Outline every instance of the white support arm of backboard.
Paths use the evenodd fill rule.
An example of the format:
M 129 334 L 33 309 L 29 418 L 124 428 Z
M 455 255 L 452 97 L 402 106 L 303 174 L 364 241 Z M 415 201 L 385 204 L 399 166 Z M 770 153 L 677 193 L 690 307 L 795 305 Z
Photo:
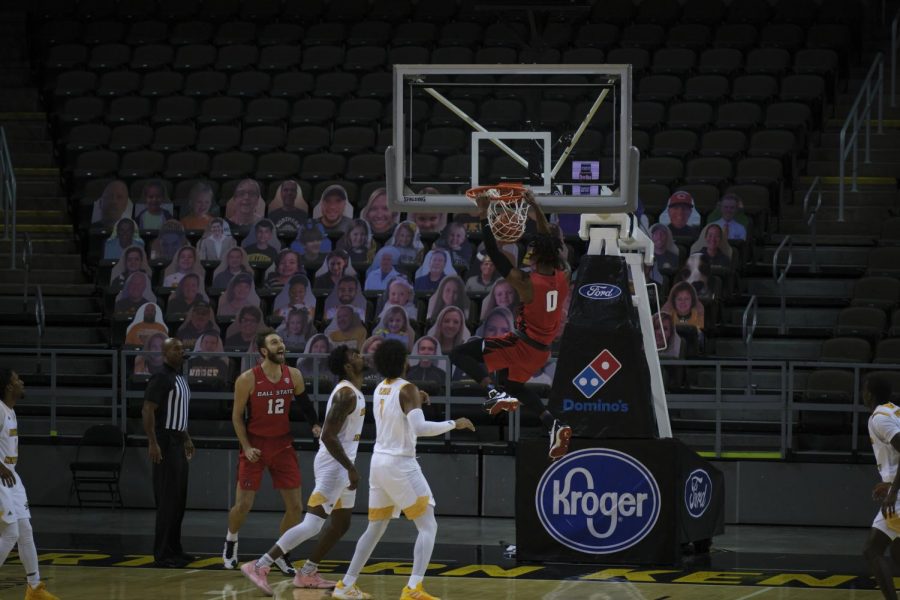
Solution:
M 609 88 L 604 88 L 594 102 L 590 109 L 573 136 L 572 139 L 554 166 L 552 172 L 552 177 L 555 177 L 569 155 L 574 148 L 590 122 L 606 98 L 609 92 Z
M 430 95 L 461 119 L 477 131 L 488 134 L 488 130 L 476 121 L 439 92 L 433 88 L 424 88 L 424 91 Z M 493 138 L 487 138 L 523 167 L 528 168 L 528 161 L 499 139 Z
M 632 214 L 622 213 L 600 214 L 581 214 L 579 234 L 581 239 L 589 242 L 588 254 L 601 254 L 599 244 L 601 239 L 605 239 L 611 237 L 604 231 L 615 230 L 615 245 L 627 252 L 633 252 L 642 254 L 644 264 L 650 267 L 653 263 L 654 255 L 653 242 L 639 226 L 637 221 L 637 217 Z M 606 253 L 610 254 L 610 243 L 607 242 Z M 595 238 L 598 244 L 594 250 Z

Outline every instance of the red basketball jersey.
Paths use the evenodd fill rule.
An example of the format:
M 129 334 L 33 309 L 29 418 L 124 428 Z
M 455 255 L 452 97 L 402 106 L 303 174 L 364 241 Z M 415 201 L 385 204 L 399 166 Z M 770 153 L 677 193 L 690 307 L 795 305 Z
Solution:
M 545 345 L 550 345 L 556 337 L 562 320 L 563 312 L 568 293 L 568 285 L 566 273 L 561 270 L 557 270 L 551 275 L 543 275 L 533 270 L 529 275 L 533 289 L 533 297 L 530 303 L 520 305 L 516 326 L 530 338 Z
M 253 435 L 265 437 L 276 437 L 290 434 L 289 410 L 294 394 L 294 387 L 289 368 L 283 364 L 281 368 L 281 376 L 277 382 L 271 382 L 263 371 L 261 365 L 253 367 L 254 381 L 254 388 L 249 397 L 248 406 L 249 417 L 247 423 L 247 432 Z

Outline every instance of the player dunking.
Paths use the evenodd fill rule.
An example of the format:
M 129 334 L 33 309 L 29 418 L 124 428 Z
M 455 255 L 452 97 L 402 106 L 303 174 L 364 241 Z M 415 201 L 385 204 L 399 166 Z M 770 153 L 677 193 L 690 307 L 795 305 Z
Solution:
M 492 416 L 504 410 L 517 410 L 520 401 L 537 414 L 550 432 L 550 457 L 557 460 L 567 452 L 572 431 L 570 427 L 561 423 L 546 409 L 538 396 L 526 388 L 525 384 L 535 372 L 545 366 L 550 355 L 550 345 L 558 333 L 569 288 L 568 274 L 562 267 L 559 256 L 561 241 L 550 233 L 549 224 L 530 190 L 525 190 L 524 198 L 535 214 L 538 232 L 529 247 L 533 269 L 529 274 L 514 267 L 498 247 L 492 230 L 486 218 L 490 197 L 484 194 L 476 198 L 482 224 L 482 232 L 486 252 L 502 275 L 518 293 L 521 301 L 514 331 L 500 337 L 472 340 L 458 346 L 451 351 L 450 360 L 476 381 L 489 390 L 485 407 Z M 494 382 L 489 373 L 506 370 L 505 390 L 493 387 Z
M 405 343 L 395 340 L 386 340 L 374 353 L 375 367 L 386 378 L 376 388 L 373 398 L 373 409 L 376 426 L 376 440 L 370 465 L 369 488 L 369 526 L 358 541 L 348 571 L 332 592 L 332 599 L 365 599 L 373 597 L 356 587 L 356 580 L 392 518 L 398 517 L 401 511 L 415 524 L 418 531 L 411 574 L 399 600 L 439 600 L 424 590 L 422 582 L 432 554 L 437 530 L 437 523 L 434 516 L 434 500 L 429 486 L 416 459 L 416 438 L 424 436 L 436 436 L 455 429 L 474 429 L 472 423 L 466 418 L 436 422 L 426 421 L 420 406 L 428 401 L 427 395 L 405 379 L 408 351 Z
M 251 509 L 265 469 L 269 469 L 274 488 L 279 490 L 285 504 L 285 513 L 279 527 L 282 534 L 299 522 L 302 510 L 300 470 L 290 431 L 290 412 L 292 399 L 296 400 L 301 411 L 317 437 L 320 431 L 315 410 L 306 392 L 303 378 L 299 370 L 285 365 L 285 343 L 270 327 L 257 332 L 256 344 L 263 359 L 262 363 L 242 373 L 235 382 L 232 422 L 241 447 L 238 470 L 235 503 L 228 515 L 228 528 L 223 554 L 225 569 L 235 569 L 238 565 L 238 532 Z M 296 572 L 286 553 L 273 563 L 284 575 L 295 576 Z M 245 423 L 245 408 L 248 415 Z
M 361 390 L 365 363 L 357 350 L 341 345 L 334 349 L 328 357 L 328 368 L 342 379 L 334 388 L 328 400 L 324 425 L 321 434 L 322 445 L 317 452 L 314 465 L 316 486 L 308 502 L 308 510 L 303 522 L 286 531 L 269 551 L 255 562 L 248 562 L 241 566 L 242 573 L 267 595 L 273 595 L 267 576 L 274 561 L 304 541 L 318 534 L 327 521 L 327 526 L 310 558 L 293 580 L 296 587 L 325 589 L 333 588 L 336 583 L 322 578 L 317 573 L 318 563 L 349 528 L 359 476 L 354 465 L 365 415 L 365 400 Z

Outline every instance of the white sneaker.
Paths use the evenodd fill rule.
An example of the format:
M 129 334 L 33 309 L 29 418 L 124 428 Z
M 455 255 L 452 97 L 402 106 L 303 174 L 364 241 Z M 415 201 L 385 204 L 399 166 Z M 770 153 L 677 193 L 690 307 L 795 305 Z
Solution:
M 286 555 L 284 555 L 274 560 L 273 565 L 275 567 L 285 576 L 294 577 L 297 572 L 290 561 L 289 557 Z
M 572 433 L 571 427 L 562 423 L 558 420 L 555 420 L 550 432 L 550 443 L 549 456 L 552 460 L 556 460 L 567 454 Z
M 226 569 L 232 570 L 238 568 L 238 541 L 231 542 L 226 540 L 225 543 L 222 556 L 225 570 Z
M 372 600 L 372 595 L 364 592 L 357 587 L 356 584 L 346 587 L 341 579 L 336 585 L 331 593 L 331 597 L 343 600 Z
M 519 407 L 520 403 L 517 398 L 512 397 L 505 391 L 499 390 L 495 388 L 490 390 L 488 394 L 488 400 L 482 404 L 484 408 L 492 417 L 503 411 L 516 411 Z

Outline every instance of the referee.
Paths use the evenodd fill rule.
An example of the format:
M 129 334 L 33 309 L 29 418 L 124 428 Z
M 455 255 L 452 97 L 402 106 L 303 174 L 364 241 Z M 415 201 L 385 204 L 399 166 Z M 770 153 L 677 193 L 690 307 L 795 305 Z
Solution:
M 181 543 L 181 528 L 187 496 L 188 462 L 193 456 L 195 448 L 187 431 L 190 393 L 186 380 L 180 375 L 183 358 L 183 346 L 180 340 L 168 337 L 163 344 L 164 369 L 151 377 L 145 392 L 142 413 L 143 426 L 148 439 L 150 461 L 153 465 L 153 482 L 156 511 L 154 551 L 155 567 L 180 568 L 193 561 L 194 557 L 184 553 Z

